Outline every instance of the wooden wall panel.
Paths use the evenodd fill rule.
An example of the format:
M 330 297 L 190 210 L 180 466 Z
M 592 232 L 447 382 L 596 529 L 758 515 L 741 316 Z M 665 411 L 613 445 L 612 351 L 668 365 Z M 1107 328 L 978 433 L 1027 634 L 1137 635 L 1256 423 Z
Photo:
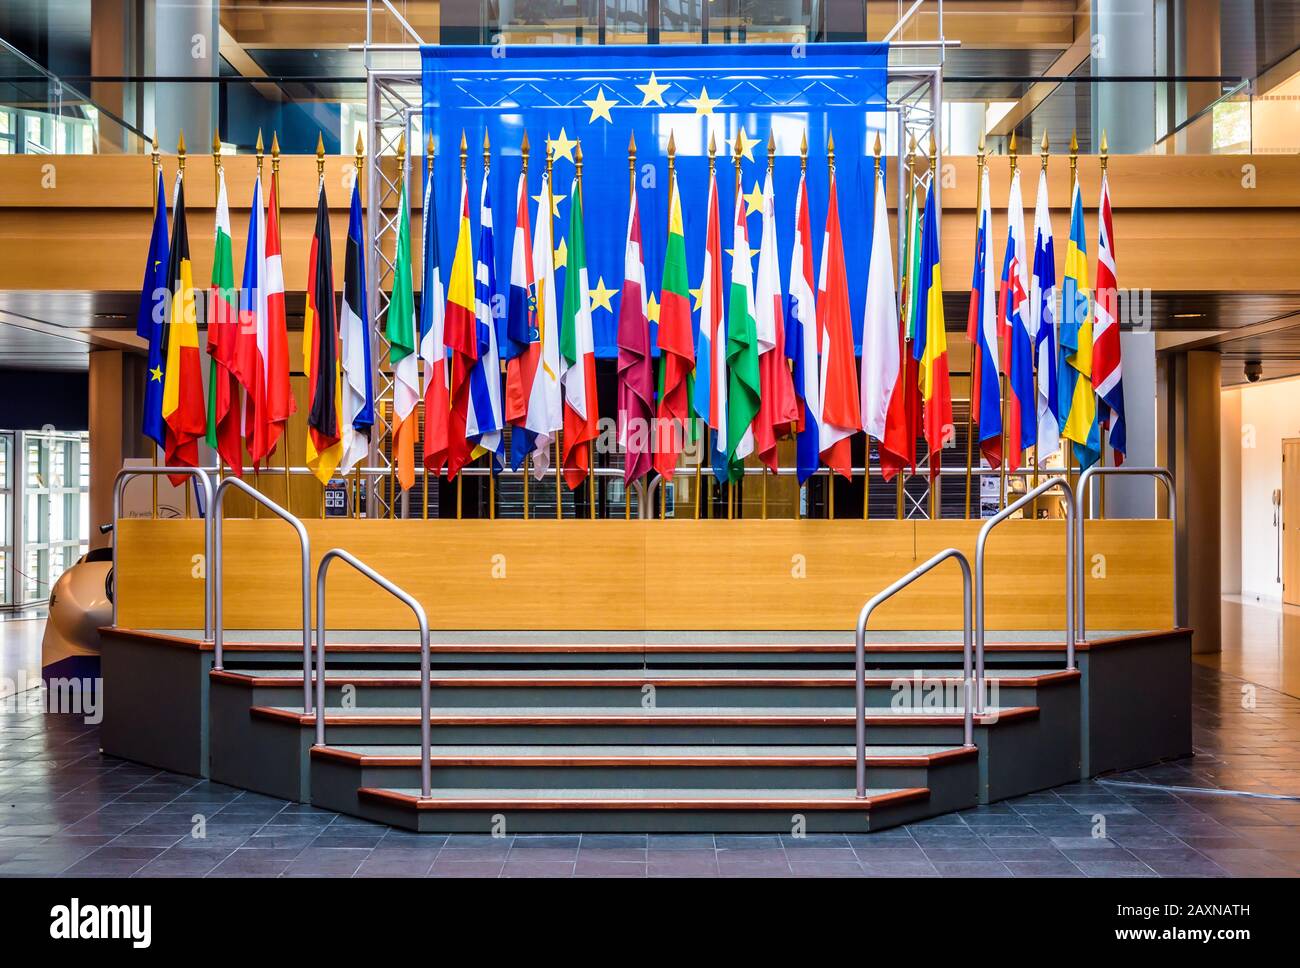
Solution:
M 943 547 L 958 546 L 972 555 L 980 522 L 808 521 L 524 521 L 318 520 L 307 522 L 315 558 L 333 545 L 348 549 L 420 598 L 432 627 L 446 629 L 725 629 L 850 630 L 864 601 Z M 194 627 L 201 622 L 202 588 L 192 557 L 201 552 L 201 522 L 125 520 L 118 529 L 120 621 L 136 627 Z M 1089 580 L 1089 627 L 1123 629 L 1166 627 L 1172 623 L 1171 540 L 1169 521 L 1102 521 L 1088 524 L 1088 554 L 1103 556 L 1104 576 Z M 1042 629 L 1063 627 L 1063 521 L 1011 521 L 990 541 L 987 599 L 989 629 Z M 290 529 L 276 520 L 227 520 L 226 620 L 229 628 L 292 628 L 298 625 L 298 551 Z M 961 627 L 959 570 L 947 564 L 876 613 L 873 629 L 948 629 Z M 406 609 L 340 564 L 331 570 L 330 625 L 338 629 L 409 628 Z

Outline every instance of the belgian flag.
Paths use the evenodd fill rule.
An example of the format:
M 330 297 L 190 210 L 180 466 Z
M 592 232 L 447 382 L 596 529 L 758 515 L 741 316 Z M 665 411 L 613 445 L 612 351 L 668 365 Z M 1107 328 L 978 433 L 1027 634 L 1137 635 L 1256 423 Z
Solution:
M 198 441 L 206 436 L 207 417 L 204 399 L 192 268 L 188 242 L 183 179 L 177 185 L 167 283 L 170 301 L 167 324 L 162 335 L 164 368 L 162 404 L 161 410 L 165 426 L 164 449 L 166 464 L 176 466 L 198 466 Z M 175 484 L 184 483 L 185 477 L 173 478 Z
M 332 256 L 328 209 L 323 177 L 319 189 L 315 228 L 310 251 L 304 324 L 304 371 L 308 377 L 309 411 L 307 421 L 306 463 L 324 485 L 334 476 L 342 455 L 342 448 L 339 416 L 342 411 L 338 324 L 332 266 Z

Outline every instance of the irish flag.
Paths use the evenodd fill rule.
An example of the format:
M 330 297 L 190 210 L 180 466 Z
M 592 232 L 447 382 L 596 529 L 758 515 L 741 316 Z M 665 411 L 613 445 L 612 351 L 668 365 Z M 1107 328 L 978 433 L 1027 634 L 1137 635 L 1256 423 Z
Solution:
M 399 201 L 399 221 L 394 260 L 394 275 L 387 316 L 386 335 L 390 344 L 390 361 L 393 377 L 393 454 L 396 462 L 398 482 L 404 491 L 414 485 L 414 446 L 418 433 L 416 407 L 421 395 L 419 379 L 412 277 L 408 199 L 403 181 Z
M 588 273 L 585 252 L 581 182 L 575 177 L 570 196 L 570 221 L 568 233 L 568 260 L 560 331 L 561 381 L 564 392 L 563 458 L 562 465 L 565 479 L 571 489 L 580 485 L 587 477 L 590 459 L 589 442 L 596 438 L 598 422 L 594 348 Z
M 670 179 L 668 233 L 660 298 L 658 341 L 660 352 L 660 390 L 657 412 L 659 431 L 655 444 L 654 468 L 667 479 L 672 480 L 691 418 L 690 403 L 691 384 L 695 363 L 682 209 L 675 171 Z

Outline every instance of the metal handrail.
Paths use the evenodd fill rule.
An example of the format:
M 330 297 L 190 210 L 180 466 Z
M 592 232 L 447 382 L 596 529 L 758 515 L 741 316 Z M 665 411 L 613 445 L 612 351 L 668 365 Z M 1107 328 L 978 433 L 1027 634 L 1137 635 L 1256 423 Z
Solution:
M 223 669 L 223 647 L 224 633 L 223 610 L 223 545 L 222 541 L 223 519 L 223 498 L 231 487 L 238 489 L 291 525 L 297 534 L 300 543 L 301 559 L 303 651 L 304 661 L 303 706 L 304 712 L 312 711 L 309 672 L 311 656 L 310 585 L 310 546 L 309 537 L 303 522 L 295 516 L 237 477 L 230 476 L 225 478 L 217 488 L 211 513 L 214 528 L 213 593 L 215 617 L 214 656 L 214 670 Z
M 984 605 L 986 544 L 991 531 L 1012 514 L 1049 490 L 1060 487 L 1067 511 L 1066 532 L 1066 639 L 1067 669 L 1075 670 L 1075 596 L 1077 587 L 1074 576 L 1075 560 L 1074 538 L 1078 510 L 1074 491 L 1065 477 L 1058 476 L 1049 479 L 1031 490 L 990 519 L 982 527 L 977 538 L 975 571 L 976 697 L 981 706 L 984 686 L 984 665 L 985 609 Z
M 425 611 L 414 597 L 343 549 L 334 547 L 323 555 L 317 569 L 316 593 L 317 597 L 316 638 L 316 677 L 315 746 L 325 746 L 326 603 L 326 581 L 329 564 L 336 559 L 342 560 L 408 606 L 417 618 L 420 636 L 421 796 L 428 798 L 431 794 L 431 735 L 430 726 L 431 704 L 431 671 L 430 636 Z M 304 682 L 309 682 L 310 670 L 304 666 Z
M 949 558 L 954 559 L 961 568 L 963 581 L 963 663 L 964 709 L 963 746 L 973 747 L 972 654 L 972 574 L 968 558 L 958 549 L 950 547 L 940 552 L 868 600 L 859 613 L 856 629 L 855 652 L 855 678 L 856 700 L 855 724 L 856 740 L 856 796 L 861 799 L 866 797 L 866 734 L 865 635 L 867 623 L 873 611 L 885 601 Z M 983 641 L 981 636 L 975 646 L 981 669 Z
M 1095 476 L 1147 476 L 1164 483 L 1167 494 L 1167 512 L 1173 526 L 1174 544 L 1173 567 L 1174 595 L 1174 620 L 1176 624 L 1183 625 L 1181 598 L 1181 578 L 1179 570 L 1177 545 L 1178 523 L 1175 483 L 1173 475 L 1167 468 L 1154 466 L 1146 467 L 1121 465 L 1110 467 L 1093 466 L 1084 471 L 1078 479 L 1077 492 L 1080 511 L 1077 517 L 1077 538 L 1076 549 L 1078 566 L 1077 617 L 1077 634 L 1080 639 L 1085 639 L 1086 633 L 1085 550 L 1085 522 L 1090 516 L 1090 506 L 1087 500 L 1088 486 Z
M 210 571 L 213 559 L 214 536 L 213 531 L 213 491 L 209 474 L 203 469 L 190 467 L 150 466 L 122 468 L 115 477 L 113 495 L 113 512 L 114 534 L 112 549 L 112 563 L 115 585 L 112 606 L 113 625 L 117 626 L 119 593 L 121 585 L 117 578 L 117 524 L 121 516 L 121 503 L 126 481 L 138 476 L 183 475 L 193 477 L 198 481 L 205 499 L 202 506 L 206 509 L 204 529 L 204 641 L 213 641 L 213 598 Z

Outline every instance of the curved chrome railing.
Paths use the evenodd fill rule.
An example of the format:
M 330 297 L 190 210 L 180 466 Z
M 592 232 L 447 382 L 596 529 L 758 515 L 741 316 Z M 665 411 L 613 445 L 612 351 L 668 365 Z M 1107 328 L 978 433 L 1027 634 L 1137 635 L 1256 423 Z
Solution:
M 318 566 L 316 584 L 316 688 L 315 746 L 325 746 L 326 601 L 326 582 L 329 564 L 336 559 L 342 560 L 408 606 L 416 617 L 420 633 L 421 795 L 426 798 L 431 795 L 431 739 L 430 726 L 431 704 L 431 671 L 430 638 L 426 613 L 415 598 L 343 549 L 335 547 L 324 554 Z M 309 681 L 310 670 L 304 668 L 304 682 Z
M 1178 522 L 1175 483 L 1173 475 L 1166 467 L 1142 467 L 1121 465 L 1117 467 L 1092 466 L 1083 472 L 1077 481 L 1077 492 L 1079 507 L 1077 518 L 1077 541 L 1076 545 L 1078 585 L 1077 598 L 1077 633 L 1080 640 L 1086 637 L 1085 546 L 1085 522 L 1090 516 L 1090 506 L 1087 499 L 1088 487 L 1094 477 L 1109 476 L 1147 476 L 1164 483 L 1167 495 L 1167 512 L 1173 527 L 1174 554 L 1172 564 L 1173 569 L 1174 623 L 1180 625 L 1184 624 L 1181 599 L 1181 577 L 1178 566 L 1177 542 Z
M 222 506 L 225 495 L 231 487 L 238 489 L 291 525 L 299 538 L 301 557 L 301 597 L 304 671 L 303 694 L 303 712 L 311 712 L 310 664 L 311 660 L 310 578 L 310 550 L 309 537 L 303 522 L 295 516 L 237 477 L 230 476 L 225 478 L 217 488 L 211 514 L 214 529 L 213 592 L 215 615 L 214 670 L 223 669 L 223 641 L 224 637 L 223 596 Z
M 214 558 L 213 507 L 213 491 L 209 474 L 203 469 L 190 467 L 151 466 L 122 468 L 115 477 L 113 495 L 113 512 L 114 534 L 112 550 L 112 561 L 115 586 L 112 605 L 113 624 L 117 626 L 118 614 L 118 601 L 121 584 L 117 577 L 117 549 L 118 537 L 117 524 L 121 515 L 121 503 L 126 481 L 139 476 L 183 475 L 195 478 L 201 488 L 204 497 L 203 506 L 205 510 L 204 541 L 204 641 L 213 641 L 213 598 L 211 570 Z
M 873 611 L 885 601 L 949 558 L 955 560 L 961 568 L 963 581 L 963 630 L 964 746 L 973 746 L 972 659 L 972 575 L 969 561 L 961 551 L 951 547 L 939 553 L 868 600 L 859 613 L 856 629 L 855 652 L 855 679 L 856 701 L 855 721 L 856 743 L 856 794 L 858 798 L 866 798 L 866 731 L 865 638 L 866 626 Z M 981 668 L 983 664 L 981 637 L 975 646 Z
M 1065 569 L 1066 573 L 1066 639 L 1067 669 L 1075 670 L 1075 597 L 1077 589 L 1074 573 L 1076 561 L 1074 542 L 1078 510 L 1074 492 L 1066 478 L 1058 476 L 1049 479 L 1031 490 L 990 519 L 982 527 L 977 538 L 975 572 L 976 697 L 982 711 L 984 683 L 985 592 L 985 557 L 987 540 L 993 529 L 1015 512 L 1046 492 L 1055 488 L 1061 489 L 1067 512 Z

